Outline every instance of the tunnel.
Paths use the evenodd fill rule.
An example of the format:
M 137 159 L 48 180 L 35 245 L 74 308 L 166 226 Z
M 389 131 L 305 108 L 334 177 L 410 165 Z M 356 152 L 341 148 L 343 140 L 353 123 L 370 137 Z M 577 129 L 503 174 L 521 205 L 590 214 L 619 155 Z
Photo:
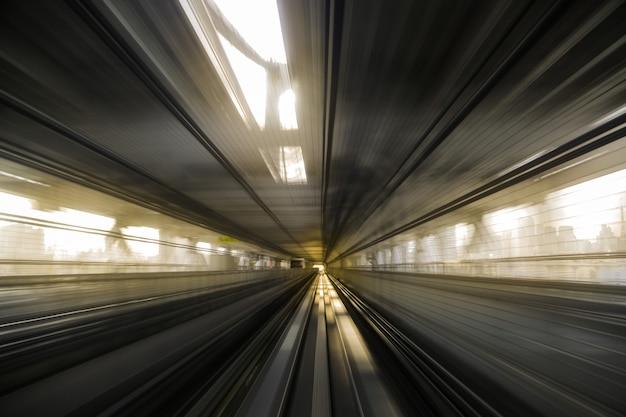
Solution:
M 624 416 L 626 412 L 626 6 L 624 0 L 3 0 L 0 7 L 0 416 L 244 416 L 257 417 L 478 416 Z

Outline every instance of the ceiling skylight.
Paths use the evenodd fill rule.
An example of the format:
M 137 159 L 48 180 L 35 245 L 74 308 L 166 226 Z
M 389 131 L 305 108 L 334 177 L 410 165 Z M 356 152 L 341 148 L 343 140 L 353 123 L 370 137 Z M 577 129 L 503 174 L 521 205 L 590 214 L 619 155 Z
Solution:
M 265 112 L 267 88 L 266 85 L 266 70 L 248 58 L 221 35 L 219 37 L 245 98 L 256 121 L 259 127 L 263 128 L 265 124 Z
M 298 128 L 297 119 L 295 109 L 295 96 L 294 92 L 290 89 L 281 95 L 279 99 L 279 111 L 281 128 L 285 130 L 293 130 Z
M 286 63 L 286 58 L 282 34 L 276 0 L 213 0 L 225 17 L 236 29 L 246 41 L 258 53 L 267 61 L 271 61 L 282 63 Z
M 307 178 L 301 146 L 282 146 L 277 148 L 265 149 L 260 149 L 260 152 L 274 179 L 277 183 L 296 184 L 307 184 Z
M 286 57 L 276 0 L 179 0 L 187 17 L 238 111 L 248 126 L 254 125 L 252 118 L 261 129 L 268 127 L 288 130 L 297 129 L 295 105 L 295 97 L 290 88 L 289 76 L 286 65 Z M 270 110 L 265 108 L 271 106 Z

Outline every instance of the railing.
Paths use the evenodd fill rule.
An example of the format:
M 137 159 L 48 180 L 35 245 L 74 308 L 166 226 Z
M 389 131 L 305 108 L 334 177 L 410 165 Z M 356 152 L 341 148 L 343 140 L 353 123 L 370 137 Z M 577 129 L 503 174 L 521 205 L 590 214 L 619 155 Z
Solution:
M 626 252 L 617 253 L 526 257 L 510 258 L 497 258 L 491 259 L 420 263 L 405 263 L 348 267 L 344 269 L 388 271 L 431 274 L 454 275 L 499 278 L 513 278 L 558 280 L 609 284 L 626 285 Z

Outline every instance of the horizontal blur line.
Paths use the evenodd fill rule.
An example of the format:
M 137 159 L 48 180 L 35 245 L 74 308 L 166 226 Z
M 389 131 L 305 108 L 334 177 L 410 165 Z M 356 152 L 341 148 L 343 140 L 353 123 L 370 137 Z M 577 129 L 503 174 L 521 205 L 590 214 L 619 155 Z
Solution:
M 0 328 L 4 328 L 19 325 L 38 322 L 53 319 L 71 316 L 79 314 L 93 312 L 118 307 L 135 304 L 176 296 L 199 290 L 189 291 L 161 296 L 150 297 L 142 299 L 131 300 L 124 302 L 116 303 L 93 307 L 50 315 L 17 321 L 8 323 L 0 324 Z
M 104 261 L 74 261 L 52 260 L 41 260 L 7 259 L 0 259 L 0 265 L 12 264 L 21 265 L 43 265 L 86 266 L 91 265 L 96 266 L 100 266 L 104 265 L 120 267 L 155 267 L 159 266 L 176 267 L 189 267 L 189 264 L 169 263 L 128 263 Z M 212 271 L 203 271 L 206 272 L 214 272 Z
M 238 283 L 229 283 L 214 286 L 195 288 L 177 292 L 137 299 L 91 307 L 44 316 L 21 320 L 13 322 L 5 323 L 0 324 L 0 328 L 5 328 L 13 326 L 59 318 L 66 317 L 79 314 L 92 312 L 119 307 L 176 297 L 197 293 L 209 293 L 218 291 L 228 287 L 236 287 Z M 243 283 L 247 283 L 245 280 Z

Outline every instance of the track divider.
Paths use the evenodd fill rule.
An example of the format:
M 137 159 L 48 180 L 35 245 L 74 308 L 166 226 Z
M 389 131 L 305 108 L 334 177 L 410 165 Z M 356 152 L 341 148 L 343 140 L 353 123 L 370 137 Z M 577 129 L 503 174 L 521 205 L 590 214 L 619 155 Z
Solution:
M 286 405 L 286 398 L 297 364 L 298 354 L 301 348 L 303 335 L 306 328 L 318 284 L 319 278 L 313 282 L 287 326 L 260 375 L 256 380 L 243 402 L 236 415 L 241 417 L 248 416 L 252 417 L 277 416 L 281 415 Z
M 318 277 L 318 290 L 316 295 L 316 299 L 318 307 L 317 314 L 318 318 L 317 323 L 317 331 L 315 355 L 315 364 L 313 384 L 313 394 L 311 412 L 311 417 L 330 417 L 331 413 L 331 399 L 329 383 L 328 354 L 328 350 L 326 320 L 326 299 L 329 295 L 325 291 L 326 281 L 325 276 L 321 274 Z

